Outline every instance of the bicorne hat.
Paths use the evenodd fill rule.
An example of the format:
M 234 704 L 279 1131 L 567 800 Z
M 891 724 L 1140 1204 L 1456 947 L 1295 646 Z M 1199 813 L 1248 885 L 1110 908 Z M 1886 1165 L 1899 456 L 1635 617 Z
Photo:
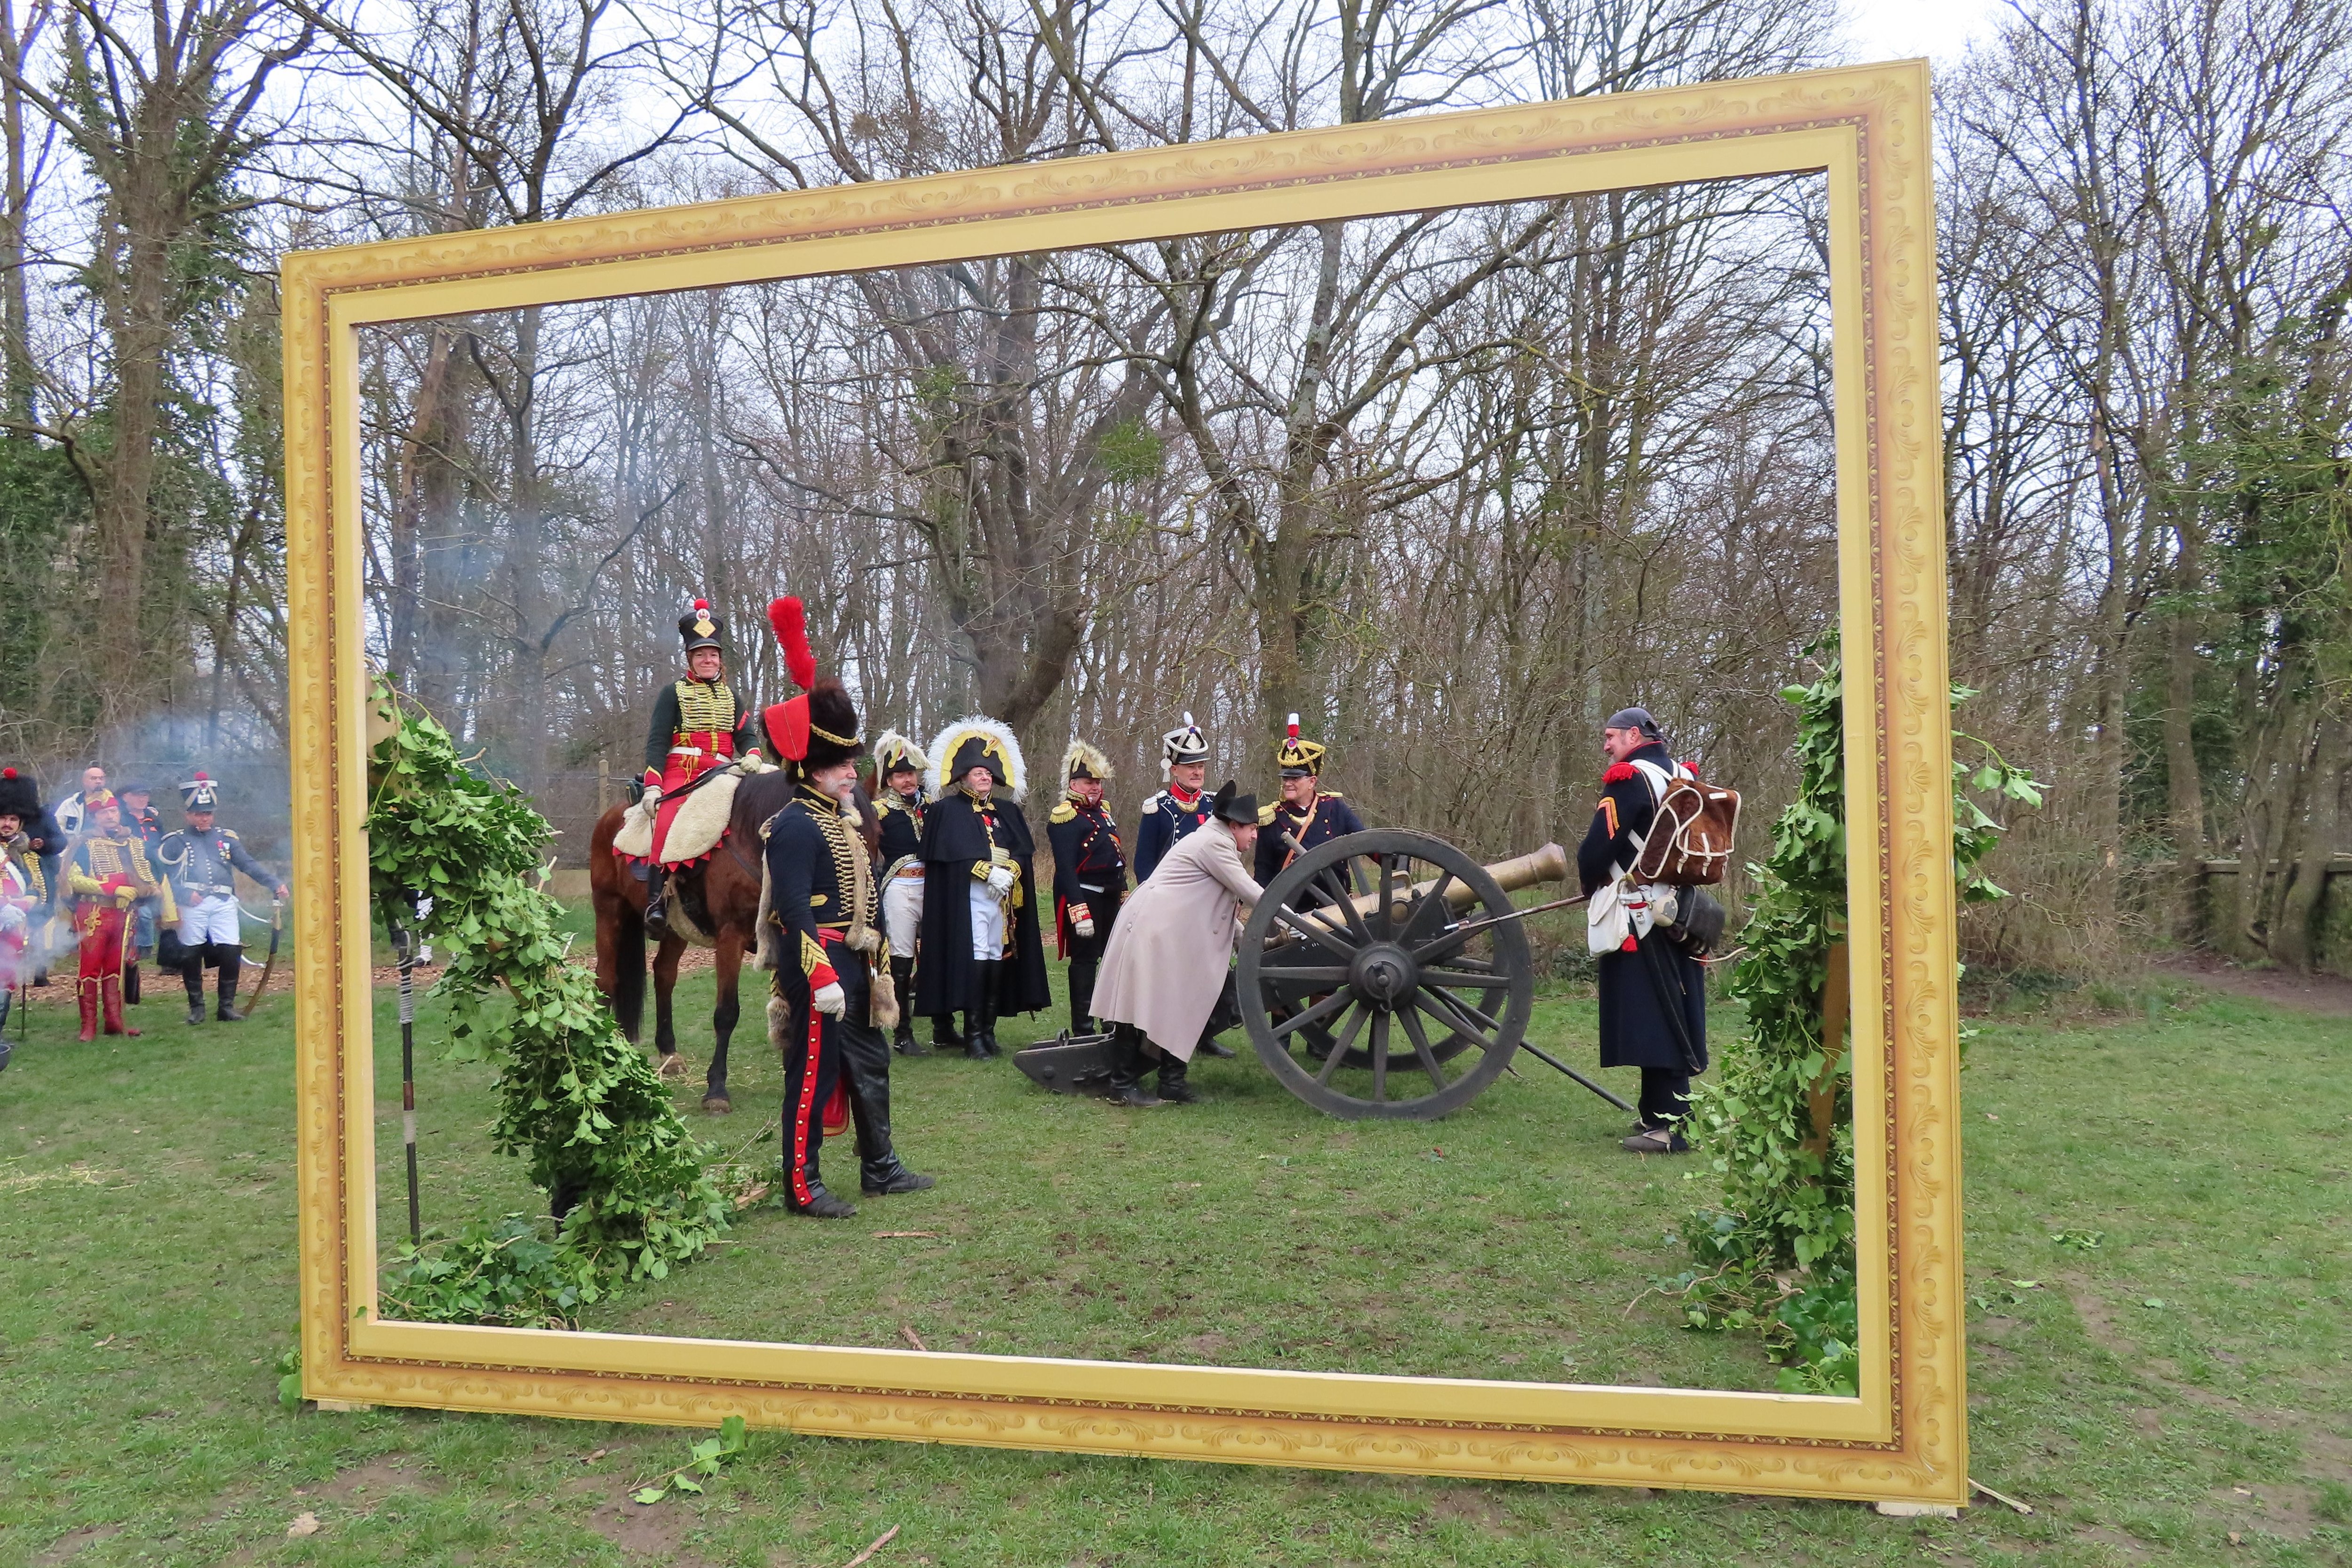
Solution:
M 941 795 L 974 767 L 986 766 L 1000 791 L 1017 803 L 1025 786 L 1025 772 L 1019 743 L 1008 725 L 983 716 L 971 716 L 950 724 L 931 744 L 933 794 Z
M 696 598 L 688 613 L 681 616 L 677 624 L 685 653 L 689 655 L 698 648 L 709 647 L 724 651 L 725 624 L 723 618 L 711 612 L 707 599 Z
M 1277 749 L 1277 762 L 1284 779 L 1318 775 L 1327 749 L 1323 744 L 1300 739 L 1300 716 L 1294 711 L 1287 716 L 1286 738 Z
M 14 815 L 28 826 L 41 818 L 42 809 L 37 780 L 30 774 L 10 767 L 0 771 L 0 815 Z
M 208 811 L 215 809 L 218 802 L 218 786 L 205 772 L 197 771 L 191 779 L 178 785 L 184 809 L 192 811 Z
M 1088 779 L 1108 782 L 1113 772 L 1106 753 L 1082 739 L 1074 739 L 1065 752 L 1062 767 L 1065 780 Z
M 1255 795 L 1238 793 L 1235 780 L 1228 779 L 1217 790 L 1212 801 L 1212 813 L 1217 819 L 1239 826 L 1259 826 L 1262 821 Z
M 895 772 L 911 770 L 920 775 L 929 769 L 929 758 L 908 738 L 894 730 L 882 733 L 874 745 L 877 781 L 886 783 Z
M 1163 781 L 1168 778 L 1173 766 L 1183 763 L 1206 763 L 1210 756 L 1210 750 L 1204 736 L 1191 713 L 1185 712 L 1181 726 L 1163 734 L 1161 769 Z
M 770 742 L 781 757 L 797 765 L 802 773 L 856 758 L 863 751 L 855 705 L 837 678 L 818 676 L 806 637 L 804 605 L 798 597 L 782 597 L 771 603 L 770 621 L 782 647 L 789 675 L 805 694 L 769 707 L 763 716 Z

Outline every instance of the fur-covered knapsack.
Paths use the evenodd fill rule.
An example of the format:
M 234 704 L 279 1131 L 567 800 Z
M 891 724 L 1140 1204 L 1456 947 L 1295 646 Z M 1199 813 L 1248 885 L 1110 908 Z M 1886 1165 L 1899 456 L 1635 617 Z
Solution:
M 1655 814 L 1629 873 L 1635 881 L 1688 887 L 1720 884 L 1733 851 L 1740 800 L 1738 793 L 1701 780 L 1685 763 L 1671 773 L 1654 763 L 1633 761 L 1650 784 L 1656 805 Z

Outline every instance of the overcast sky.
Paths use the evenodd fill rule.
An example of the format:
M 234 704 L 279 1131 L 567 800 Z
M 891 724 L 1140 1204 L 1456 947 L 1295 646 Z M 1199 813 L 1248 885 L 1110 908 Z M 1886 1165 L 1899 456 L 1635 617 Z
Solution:
M 1970 41 L 1990 35 L 2004 6 L 2000 0 L 1843 0 L 1857 60 L 1885 59 L 1925 56 L 1940 62 L 1956 58 Z

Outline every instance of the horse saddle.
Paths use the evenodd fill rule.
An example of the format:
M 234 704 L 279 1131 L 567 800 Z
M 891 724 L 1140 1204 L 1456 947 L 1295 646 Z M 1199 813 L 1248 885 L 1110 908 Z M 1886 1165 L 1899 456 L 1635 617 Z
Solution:
M 629 808 L 613 842 L 615 854 L 638 861 L 656 860 L 667 868 L 702 859 L 714 850 L 727 831 L 740 779 L 730 767 L 706 773 L 656 812 L 647 812 L 642 800 Z M 668 818 L 666 824 L 656 819 L 663 815 Z

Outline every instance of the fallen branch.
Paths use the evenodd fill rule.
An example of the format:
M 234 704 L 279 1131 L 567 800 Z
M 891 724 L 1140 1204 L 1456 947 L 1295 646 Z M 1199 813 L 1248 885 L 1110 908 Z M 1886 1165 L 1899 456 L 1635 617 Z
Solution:
M 872 1558 L 898 1533 L 900 1526 L 893 1525 L 845 1564 L 844 1568 L 859 1568 Z

